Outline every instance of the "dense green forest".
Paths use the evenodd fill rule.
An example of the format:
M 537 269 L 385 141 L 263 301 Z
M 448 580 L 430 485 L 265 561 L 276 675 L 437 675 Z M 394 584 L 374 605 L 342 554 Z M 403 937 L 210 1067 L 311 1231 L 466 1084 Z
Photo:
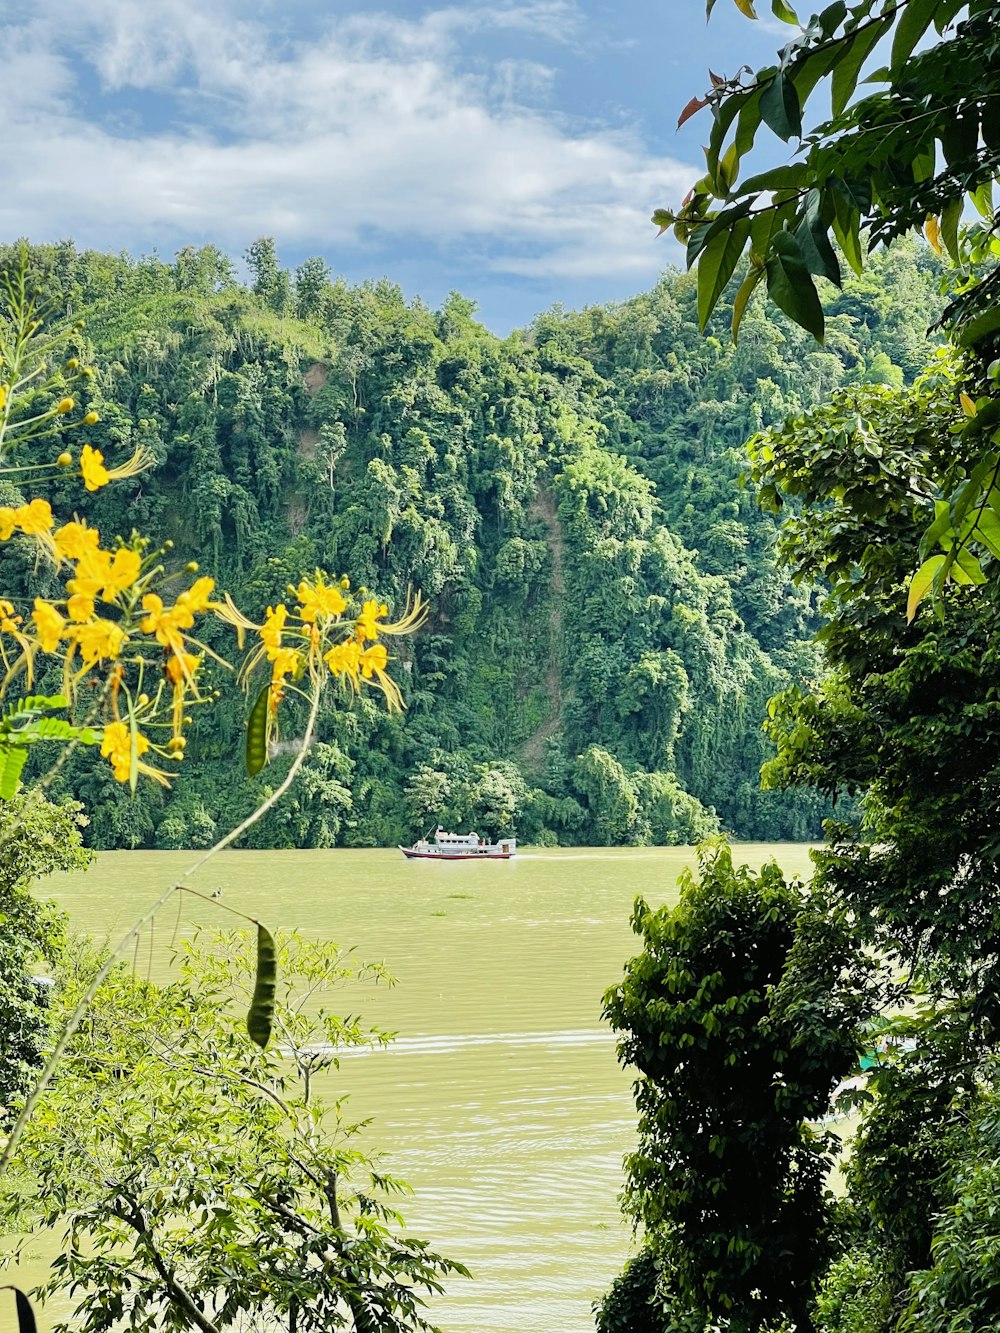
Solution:
M 183 250 L 173 262 L 78 252 L 71 243 L 30 248 L 31 278 L 54 312 L 81 320 L 80 351 L 96 369 L 88 405 L 101 415 L 87 438 L 113 463 L 144 442 L 156 456 L 155 469 L 89 497 L 56 483 L 52 503 L 126 537 L 134 527 L 173 541 L 178 566 L 194 557 L 258 620 L 304 569 L 346 573 L 399 608 L 410 585 L 430 598 L 431 617 L 394 666 L 409 707 L 398 717 L 363 699 L 326 712 L 297 788 L 251 832 L 252 846 L 383 845 L 414 838 L 435 820 L 547 844 L 690 843 L 716 826 L 747 839 L 815 838 L 828 805 L 809 790 L 761 792 L 758 775 L 771 750 L 760 729 L 769 697 L 815 672 L 816 597 L 774 565 L 776 523 L 743 482 L 745 439 L 854 383 L 908 384 L 928 360 L 927 333 L 941 305 L 933 256 L 925 247 L 899 245 L 833 296 L 824 346 L 772 309 L 750 307 L 736 348 L 721 304 L 707 339 L 697 332 L 694 278 L 668 272 L 654 290 L 620 305 L 543 313 L 530 328 L 501 341 L 475 321 L 473 305 L 456 294 L 434 312 L 384 280 L 350 287 L 315 258 L 288 274 L 266 237 L 249 247 L 250 285 L 237 282 L 230 261 L 213 247 Z M 245 703 L 233 689 L 194 727 L 186 761 L 168 792 L 142 785 L 135 797 L 86 757 L 69 761 L 57 781 L 90 811 L 89 842 L 104 847 L 204 845 L 256 804 L 295 747 L 294 708 L 287 716 L 276 762 L 251 782 L 241 773 Z M 27 594 L 31 557 L 6 547 L 3 574 L 13 594 Z

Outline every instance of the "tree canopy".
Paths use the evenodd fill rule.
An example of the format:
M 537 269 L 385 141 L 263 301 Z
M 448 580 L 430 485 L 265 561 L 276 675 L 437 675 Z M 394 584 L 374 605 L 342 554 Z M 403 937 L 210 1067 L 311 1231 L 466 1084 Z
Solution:
M 688 264 L 698 263 L 699 317 L 703 327 L 747 251 L 750 262 L 733 306 L 732 331 L 737 332 L 750 295 L 763 279 L 774 304 L 822 341 L 826 324 L 816 279 L 842 285 L 841 257 L 860 274 L 866 248 L 888 243 L 909 230 L 924 228 L 934 248 L 945 249 L 957 265 L 970 254 L 959 245 L 959 227 L 967 198 L 985 221 L 972 243 L 995 260 L 997 250 L 991 185 L 1000 171 L 1000 4 L 987 0 L 864 0 L 852 5 L 836 0 L 802 24 L 786 0 L 772 0 L 773 15 L 798 30 L 770 66 L 725 77 L 711 74 L 712 88 L 686 105 L 680 121 L 709 106 L 713 121 L 706 153 L 707 172 L 677 209 L 656 211 L 653 220 L 686 244 Z M 1000 313 L 994 305 L 1000 280 L 994 266 L 960 293 L 948 315 L 961 340 L 970 343 L 1000 330 Z M 741 179 L 741 167 L 764 127 L 784 141 L 796 143 L 792 160 Z M 821 90 L 829 93 L 831 116 L 805 132 L 807 105 Z M 743 14 L 756 19 L 752 0 L 734 0 Z M 877 87 L 856 97 L 859 85 Z

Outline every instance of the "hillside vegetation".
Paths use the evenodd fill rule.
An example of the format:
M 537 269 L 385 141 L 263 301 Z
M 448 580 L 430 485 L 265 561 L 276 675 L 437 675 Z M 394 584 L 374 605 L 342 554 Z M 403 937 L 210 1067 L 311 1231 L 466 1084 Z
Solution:
M 265 238 L 250 247 L 251 286 L 236 282 L 229 261 L 212 247 L 181 252 L 174 262 L 77 252 L 71 244 L 31 248 L 32 275 L 55 309 L 82 320 L 81 350 L 97 368 L 89 405 L 101 415 L 89 438 L 113 462 L 142 441 L 156 453 L 156 469 L 79 501 L 77 488 L 52 496 L 109 532 L 139 529 L 173 541 L 178 567 L 194 557 L 258 620 L 303 568 L 345 573 L 399 608 L 410 585 L 429 597 L 432 616 L 395 665 L 409 708 L 396 717 L 361 699 L 326 715 L 295 792 L 252 831 L 253 846 L 383 845 L 413 838 L 435 821 L 547 844 L 689 843 L 718 825 L 745 839 L 817 837 L 825 805 L 809 792 L 760 792 L 757 772 L 771 752 L 760 730 L 769 696 L 816 670 L 814 597 L 774 568 L 775 521 L 741 482 L 744 440 L 852 381 L 903 384 L 922 368 L 940 298 L 927 252 L 898 244 L 831 304 L 825 347 L 772 311 L 749 310 L 737 349 L 726 338 L 729 312 L 720 306 L 716 338 L 697 333 L 693 279 L 669 272 L 652 291 L 620 305 L 541 315 L 530 329 L 501 341 L 475 322 L 473 305 L 456 294 L 433 312 L 386 281 L 350 287 L 313 259 L 288 275 Z M 58 777 L 92 812 L 88 840 L 101 847 L 204 845 L 281 778 L 281 758 L 251 782 L 242 773 L 244 707 L 234 690 L 193 729 L 187 758 L 170 791 L 122 788 L 102 766 L 68 763 Z M 6 586 L 27 595 L 27 556 L 4 550 Z M 295 747 L 294 708 L 280 745 Z

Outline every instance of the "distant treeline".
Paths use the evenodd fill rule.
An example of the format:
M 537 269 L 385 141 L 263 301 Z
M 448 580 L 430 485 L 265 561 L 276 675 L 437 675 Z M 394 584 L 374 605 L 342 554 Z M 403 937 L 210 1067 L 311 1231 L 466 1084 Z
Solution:
M 251 285 L 236 281 L 230 260 L 213 247 L 183 250 L 173 263 L 77 251 L 71 243 L 30 248 L 32 278 L 54 308 L 82 319 L 81 352 L 97 369 L 90 403 L 101 416 L 89 439 L 114 463 L 143 441 L 157 456 L 156 469 L 89 497 L 69 478 L 54 483 L 53 507 L 84 514 L 107 535 L 139 529 L 173 541 L 178 564 L 196 558 L 257 618 L 306 570 L 346 573 L 399 608 L 410 585 L 429 597 L 432 617 L 395 664 L 409 708 L 399 717 L 364 699 L 327 712 L 297 788 L 251 832 L 252 846 L 378 846 L 411 839 L 435 821 L 545 844 L 687 843 L 719 825 L 745 840 L 816 838 L 826 807 L 806 792 L 760 792 L 757 772 L 770 751 L 760 729 L 770 695 L 816 669 L 817 592 L 791 586 L 771 558 L 776 524 L 741 483 L 744 439 L 851 381 L 904 383 L 923 367 L 940 296 L 927 251 L 900 243 L 832 299 L 823 348 L 762 303 L 747 314 L 735 349 L 721 308 L 714 337 L 697 332 L 693 281 L 671 272 L 651 292 L 614 306 L 544 313 L 529 329 L 501 341 L 475 322 L 473 305 L 456 294 L 434 312 L 385 281 L 350 287 L 314 258 L 289 275 L 266 237 L 250 246 Z M 89 753 L 59 775 L 90 812 L 89 842 L 100 847 L 207 845 L 281 777 L 282 757 L 251 782 L 241 766 L 245 702 L 233 687 L 193 730 L 187 758 L 170 791 L 144 786 L 133 799 Z M 28 555 L 4 547 L 4 586 L 27 592 Z M 286 740 L 295 742 L 294 706 L 284 722 Z

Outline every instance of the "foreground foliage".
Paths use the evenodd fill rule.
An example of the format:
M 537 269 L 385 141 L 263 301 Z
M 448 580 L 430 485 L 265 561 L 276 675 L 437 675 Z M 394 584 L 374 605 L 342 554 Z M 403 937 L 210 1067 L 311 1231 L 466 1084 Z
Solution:
M 177 980 L 160 988 L 119 969 L 106 981 L 21 1143 L 18 1175 L 7 1179 L 8 1226 L 65 1228 L 64 1248 L 38 1296 L 70 1296 L 76 1303 L 72 1318 L 57 1329 L 107 1333 L 125 1323 L 131 1329 L 290 1329 L 428 1330 L 421 1308 L 424 1295 L 440 1290 L 443 1278 L 466 1271 L 400 1231 L 400 1219 L 388 1198 L 402 1189 L 351 1143 L 357 1127 L 317 1094 L 317 1080 L 337 1069 L 342 1051 L 385 1043 L 385 1035 L 329 1008 L 331 995 L 358 978 L 385 978 L 380 967 L 359 962 L 331 945 L 286 938 L 279 948 L 279 987 L 274 1020 L 279 1045 L 263 1051 L 249 1039 L 241 1019 L 254 975 L 239 959 L 247 952 L 245 940 L 227 935 L 208 948 L 190 946 L 182 951 Z M 58 1002 L 68 1009 L 97 961 L 84 952 L 71 968 Z
M 784 1319 L 805 1330 L 816 1279 L 832 1248 L 833 1201 L 825 1182 L 837 1140 L 806 1125 L 824 1116 L 834 1086 L 858 1055 L 858 1021 L 871 1005 L 876 977 L 854 940 L 849 918 L 820 896 L 785 880 L 773 861 L 756 873 L 734 865 L 728 846 L 712 844 L 700 848 L 700 876 L 682 875 L 678 907 L 653 911 L 639 900 L 632 922 L 645 950 L 628 964 L 623 981 L 605 996 L 605 1013 L 619 1037 L 619 1059 L 638 1071 L 639 1148 L 627 1158 L 627 1209 L 644 1234 L 649 1258 L 632 1264 L 603 1308 L 598 1326 L 607 1333 L 623 1325 L 613 1315 L 626 1290 L 632 1292 L 628 1316 L 657 1329 L 705 1330 L 722 1320 L 734 1333 L 774 1327 Z
M 972 577 L 943 589 L 935 616 L 925 606 L 906 624 L 905 611 L 913 550 L 920 539 L 927 496 L 976 455 L 977 440 L 962 432 L 955 366 L 944 360 L 913 389 L 840 394 L 829 405 L 753 442 L 754 467 L 767 495 L 794 495 L 810 512 L 785 524 L 783 552 L 799 578 L 822 579 L 828 589 L 823 646 L 828 672 L 824 680 L 775 700 L 770 729 L 779 751 L 764 775 L 772 784 L 806 783 L 828 792 L 847 791 L 860 796 L 860 820 L 830 826 L 830 847 L 818 856 L 818 879 L 831 899 L 852 915 L 859 942 L 899 961 L 908 1008 L 884 1022 L 885 1047 L 867 1081 L 862 1119 L 848 1171 L 847 1249 L 820 1284 L 816 1318 L 823 1333 L 925 1333 L 993 1327 L 997 1319 L 990 1256 L 998 1235 L 983 1193 L 990 1178 L 996 1097 L 996 1047 L 1000 1038 L 996 812 L 1000 755 L 996 646 L 997 584 L 987 559 L 982 583 Z
M 86 822 L 75 806 L 55 807 L 36 791 L 0 803 L 0 1033 L 0 1129 L 12 1118 L 40 1067 L 48 1036 L 49 1016 L 48 985 L 65 949 L 65 921 L 52 905 L 38 900 L 29 893 L 32 884 L 57 871 L 84 867 L 92 857 L 81 845 L 81 831 Z

